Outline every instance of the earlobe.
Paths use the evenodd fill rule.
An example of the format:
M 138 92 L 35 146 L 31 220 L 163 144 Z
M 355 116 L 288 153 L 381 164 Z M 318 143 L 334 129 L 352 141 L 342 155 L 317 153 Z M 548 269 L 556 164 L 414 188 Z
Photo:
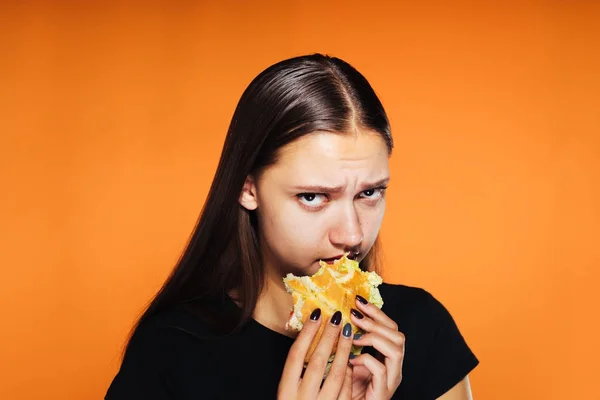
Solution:
M 248 210 L 253 210 L 257 209 L 258 205 L 256 193 L 256 187 L 253 176 L 249 175 L 246 179 L 239 198 L 239 202 L 242 206 Z

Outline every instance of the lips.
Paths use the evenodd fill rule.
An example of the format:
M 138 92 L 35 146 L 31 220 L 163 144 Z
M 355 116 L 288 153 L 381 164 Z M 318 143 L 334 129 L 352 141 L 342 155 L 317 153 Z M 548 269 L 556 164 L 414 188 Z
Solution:
M 323 261 L 329 264 L 332 264 L 337 260 L 341 259 L 344 255 L 345 254 L 341 254 L 334 257 L 320 259 Z M 348 255 L 347 254 L 348 259 L 355 260 L 357 260 L 359 255 L 360 254 L 355 252 L 353 253 L 347 253 Z

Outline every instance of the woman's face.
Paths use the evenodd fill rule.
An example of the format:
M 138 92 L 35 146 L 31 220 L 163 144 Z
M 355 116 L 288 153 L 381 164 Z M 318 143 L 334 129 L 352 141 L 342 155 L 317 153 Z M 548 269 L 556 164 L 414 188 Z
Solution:
M 388 149 L 383 139 L 377 133 L 339 134 L 318 132 L 304 136 L 281 149 L 276 163 L 264 170 L 256 180 L 248 179 L 239 201 L 245 208 L 257 210 L 262 254 L 268 269 L 283 274 L 290 272 L 303 275 L 315 273 L 319 268 L 319 260 L 332 261 L 347 252 L 357 253 L 359 262 L 368 253 L 375 241 L 383 219 L 385 207 L 385 188 L 389 180 Z

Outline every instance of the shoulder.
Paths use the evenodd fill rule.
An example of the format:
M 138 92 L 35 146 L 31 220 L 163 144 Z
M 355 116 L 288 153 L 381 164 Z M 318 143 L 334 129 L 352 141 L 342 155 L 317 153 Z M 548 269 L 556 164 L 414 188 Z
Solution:
M 384 295 L 389 298 L 394 302 L 401 300 L 404 301 L 415 302 L 419 303 L 424 301 L 432 295 L 424 289 L 416 287 L 414 287 L 398 284 L 393 284 L 385 282 L 379 286 L 380 292 Z
M 179 391 L 182 386 L 182 368 L 193 370 L 201 375 L 209 376 L 211 372 L 206 367 L 214 357 L 206 341 L 216 336 L 202 320 L 181 309 L 170 309 L 149 317 L 139 324 L 132 335 L 125 352 L 121 365 L 106 394 L 106 399 L 137 398 L 154 398 L 158 399 L 169 398 Z M 199 358 L 209 363 L 198 363 Z
M 397 322 L 400 330 L 404 332 L 406 336 L 412 336 L 420 341 L 431 341 L 439 339 L 441 333 L 454 336 L 458 340 L 463 340 L 453 316 L 443 303 L 426 290 L 421 288 L 395 284 L 383 283 L 379 288 L 384 303 L 382 309 L 388 316 Z
M 406 390 L 422 393 L 425 398 L 437 398 L 448 391 L 480 363 L 467 343 L 452 315 L 445 305 L 425 289 L 384 283 L 379 288 L 384 303 L 382 310 L 398 324 L 398 328 L 406 337 L 404 368 L 403 372 L 406 382 L 402 382 Z
M 178 345 L 202 341 L 210 338 L 214 338 L 217 335 L 201 319 L 180 308 L 175 308 L 160 312 L 155 315 L 151 316 L 139 324 L 131 338 L 128 349 L 128 353 L 134 353 L 142 349 L 146 354 L 149 350 L 156 351 L 166 347 L 172 350 Z
M 440 317 L 444 314 L 449 314 L 444 305 L 429 292 L 422 288 L 408 286 L 397 284 L 384 283 L 378 286 L 384 303 L 382 310 L 392 318 L 396 317 L 401 320 L 409 320 L 414 323 L 419 321 L 423 323 Z

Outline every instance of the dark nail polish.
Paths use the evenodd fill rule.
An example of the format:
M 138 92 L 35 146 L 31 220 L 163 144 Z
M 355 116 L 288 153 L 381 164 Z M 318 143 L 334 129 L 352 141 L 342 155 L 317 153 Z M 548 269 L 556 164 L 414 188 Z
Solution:
M 347 323 L 344 325 L 343 332 L 343 336 L 347 338 L 349 338 L 352 334 L 352 327 L 351 323 Z
M 363 334 L 359 333 L 356 333 L 353 338 L 355 340 L 360 340 L 358 339 L 362 338 Z
M 321 312 L 320 308 L 317 308 L 311 313 L 310 318 L 311 320 L 315 321 L 319 319 L 321 314 Z
M 349 355 L 349 359 L 351 360 L 357 357 L 354 353 L 352 353 Z
M 359 312 L 359 311 L 355 309 L 351 309 L 350 311 L 352 315 L 359 319 L 363 319 L 364 318 L 363 314 Z
M 334 325 L 338 325 L 341 323 L 342 315 L 341 311 L 336 311 L 333 315 L 331 319 L 331 323 Z
M 363 297 L 359 295 L 356 295 L 357 300 L 361 303 L 365 305 L 368 304 L 368 301 Z

